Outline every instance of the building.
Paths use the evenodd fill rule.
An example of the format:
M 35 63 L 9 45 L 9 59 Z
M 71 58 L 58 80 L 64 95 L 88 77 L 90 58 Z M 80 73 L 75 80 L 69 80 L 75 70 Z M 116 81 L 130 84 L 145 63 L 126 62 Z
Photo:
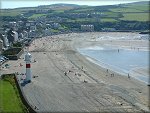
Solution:
M 3 47 L 3 42 L 0 38 L 0 55 L 2 53 Z
M 44 35 L 47 36 L 52 35 L 51 29 L 49 28 L 44 30 Z
M 12 27 L 10 30 L 9 28 L 9 32 L 8 30 L 6 35 L 8 40 L 8 41 L 10 45 L 14 42 L 14 35 Z
M 36 29 L 36 25 L 31 25 L 30 27 L 30 31 L 35 31 Z
M 28 21 L 26 24 L 27 27 L 34 26 L 35 24 L 35 22 L 33 21 Z
M 32 31 L 28 32 L 28 38 L 35 38 L 36 36 L 36 31 Z
M 3 37 L 2 41 L 3 39 L 3 44 L 5 48 L 9 47 L 9 44 L 8 39 L 6 35 L 2 35 Z
M 14 42 L 17 42 L 18 40 L 18 33 L 15 31 L 11 31 L 15 34 L 13 34 L 14 40 Z
M 81 25 L 81 31 L 89 31 L 90 32 L 94 31 L 94 25 Z
M 36 29 L 36 22 L 34 21 L 29 21 L 26 23 L 26 27 L 29 28 L 29 31 L 35 31 Z
M 62 26 L 58 23 L 53 23 L 52 27 L 55 29 L 57 29 Z
M 9 22 L 9 27 L 13 29 L 14 30 L 18 30 L 18 26 L 16 22 L 14 20 L 13 22 Z
M 22 37 L 23 35 L 23 39 L 29 38 L 28 37 L 28 32 L 24 30 L 23 33 Z

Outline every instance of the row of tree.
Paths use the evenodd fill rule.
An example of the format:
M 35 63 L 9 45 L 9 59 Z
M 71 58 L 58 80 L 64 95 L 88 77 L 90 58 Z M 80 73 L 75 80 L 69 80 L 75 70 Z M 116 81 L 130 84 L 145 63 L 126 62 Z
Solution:
M 115 28 L 117 30 L 123 30 L 121 31 L 126 30 L 139 30 L 143 31 L 144 30 L 148 30 L 150 27 L 150 22 L 145 22 L 129 21 L 120 21 L 118 22 L 66 22 L 60 23 L 63 25 L 67 27 L 68 28 L 76 28 L 80 29 L 81 25 L 84 24 L 90 24 L 94 25 L 94 30 L 96 31 L 100 31 L 104 28 Z

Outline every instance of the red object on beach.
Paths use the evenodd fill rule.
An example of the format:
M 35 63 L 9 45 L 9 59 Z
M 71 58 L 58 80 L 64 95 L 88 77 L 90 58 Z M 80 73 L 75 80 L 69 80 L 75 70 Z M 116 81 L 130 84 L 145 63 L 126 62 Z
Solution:
M 31 67 L 30 64 L 26 64 L 26 68 L 30 68 Z

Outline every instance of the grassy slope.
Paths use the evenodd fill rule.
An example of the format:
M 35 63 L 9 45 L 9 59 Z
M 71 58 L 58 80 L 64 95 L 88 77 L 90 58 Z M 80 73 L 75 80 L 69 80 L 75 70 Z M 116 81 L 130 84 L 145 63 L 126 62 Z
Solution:
M 7 11 L 4 10 L 0 12 L 0 16 L 13 16 L 11 17 L 16 16 L 20 14 L 22 13 L 19 11 L 15 11 L 5 10 Z
M 24 111 L 23 105 L 19 96 L 18 91 L 16 87 L 12 86 L 12 84 L 10 84 L 10 82 L 2 80 L 0 80 L 0 112 L 12 112 L 23 113 Z
M 38 17 L 45 16 L 47 14 L 33 14 L 33 15 L 28 18 L 31 19 L 36 19 Z
M 101 20 L 101 22 L 116 22 L 117 20 L 110 18 L 103 18 L 99 20 Z
M 120 13 L 118 12 L 122 13 L 123 17 L 124 18 L 119 18 L 122 20 L 126 20 L 133 21 L 131 20 L 140 21 L 149 21 L 149 4 L 144 3 L 146 4 L 144 4 L 140 3 L 142 4 L 138 4 L 134 3 L 136 4 L 130 4 L 122 5 L 122 7 L 118 8 L 110 9 L 110 11 L 118 13 L 116 12 Z
M 147 13 L 127 13 L 122 15 L 125 17 L 121 18 L 121 20 L 128 20 L 133 21 L 131 20 L 140 21 L 149 21 L 149 14 Z

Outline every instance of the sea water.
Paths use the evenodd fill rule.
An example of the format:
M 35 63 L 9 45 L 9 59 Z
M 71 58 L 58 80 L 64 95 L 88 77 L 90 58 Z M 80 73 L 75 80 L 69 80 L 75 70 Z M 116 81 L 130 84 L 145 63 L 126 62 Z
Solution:
M 149 68 L 149 51 L 144 51 L 137 49 L 119 49 L 110 47 L 106 47 L 94 46 L 93 47 L 83 48 L 78 49 L 79 52 L 84 55 L 87 56 L 86 58 L 91 61 L 103 67 L 111 70 L 116 71 L 122 74 L 127 76 L 129 72 L 133 69 L 141 67 L 145 67 Z M 142 81 L 146 83 L 148 83 L 149 77 L 148 75 L 142 75 L 138 74 L 133 76 L 135 77 L 135 78 Z

